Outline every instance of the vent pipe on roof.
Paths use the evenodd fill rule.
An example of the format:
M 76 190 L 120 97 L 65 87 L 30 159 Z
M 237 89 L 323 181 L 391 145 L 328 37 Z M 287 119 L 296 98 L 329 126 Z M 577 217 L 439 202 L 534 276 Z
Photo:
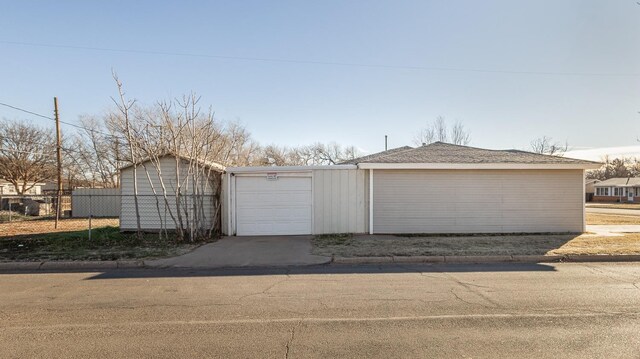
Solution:
M 389 150 L 388 149 L 388 137 L 389 136 L 385 135 L 385 151 Z

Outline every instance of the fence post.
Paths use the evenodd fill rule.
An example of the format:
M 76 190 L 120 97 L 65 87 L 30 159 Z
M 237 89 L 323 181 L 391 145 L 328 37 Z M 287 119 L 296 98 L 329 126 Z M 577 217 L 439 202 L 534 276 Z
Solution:
M 91 241 L 92 223 L 92 197 L 90 193 L 89 195 L 89 226 L 88 237 L 89 241 Z
M 12 203 L 11 204 L 12 200 L 11 198 L 8 198 L 9 215 L 9 222 L 13 221 L 12 220 L 12 205 L 11 207 Z

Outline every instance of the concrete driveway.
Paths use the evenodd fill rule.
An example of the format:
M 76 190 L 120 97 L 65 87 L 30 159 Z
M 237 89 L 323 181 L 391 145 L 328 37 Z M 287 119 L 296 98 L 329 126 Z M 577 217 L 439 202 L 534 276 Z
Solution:
M 200 247 L 189 253 L 176 257 L 146 262 L 146 264 L 157 267 L 184 267 L 207 268 L 236 267 L 267 266 L 315 265 L 329 263 L 332 258 L 311 254 L 312 247 L 311 242 L 312 236 L 248 236 L 244 237 L 225 237 L 218 241 Z
M 640 225 L 586 225 L 586 231 L 592 234 L 585 234 L 585 236 L 602 236 L 609 237 L 622 236 L 626 233 L 640 233 Z

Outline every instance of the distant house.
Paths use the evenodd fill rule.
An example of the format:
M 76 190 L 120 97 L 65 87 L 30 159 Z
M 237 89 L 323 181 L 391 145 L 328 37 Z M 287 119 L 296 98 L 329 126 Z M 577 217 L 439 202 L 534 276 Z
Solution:
M 593 201 L 593 198 L 595 194 L 595 184 L 601 181 L 597 179 L 585 179 L 585 197 L 587 202 L 589 202 Z
M 13 184 L 5 180 L 0 180 L 0 197 L 17 196 L 18 192 Z M 43 183 L 35 183 L 30 189 L 26 191 L 23 195 L 42 195 L 42 189 Z
M 38 216 L 50 214 L 52 206 L 50 202 L 41 197 L 43 183 L 34 183 L 32 187 L 24 193 L 20 195 L 13 184 L 5 180 L 0 180 L 0 210 L 11 210 L 19 212 L 25 215 L 29 215 Z
M 611 178 L 594 184 L 595 192 L 593 199 L 596 202 L 640 202 L 640 178 L 634 177 L 630 177 L 628 178 Z

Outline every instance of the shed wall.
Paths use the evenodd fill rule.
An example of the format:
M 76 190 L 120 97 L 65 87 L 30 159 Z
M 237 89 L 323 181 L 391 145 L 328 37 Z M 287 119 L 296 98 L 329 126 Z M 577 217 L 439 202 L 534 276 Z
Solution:
M 160 159 L 159 172 L 150 161 L 137 166 L 138 198 L 138 205 L 141 223 L 141 229 L 146 230 L 175 229 L 179 211 L 182 217 L 183 223 L 193 217 L 195 212 L 199 211 L 199 217 L 205 219 L 201 226 L 208 227 L 212 225 L 213 215 L 217 201 L 215 197 L 215 183 L 220 180 L 220 173 L 213 172 L 209 181 L 202 182 L 197 185 L 199 196 L 193 196 L 194 185 L 191 180 L 187 180 L 188 163 L 180 161 L 178 166 L 174 157 L 167 156 Z M 120 225 L 121 230 L 136 230 L 136 224 L 133 166 L 121 170 L 121 202 Z M 176 194 L 179 187 L 183 197 L 179 203 L 176 199 Z M 166 202 L 164 194 L 166 192 Z

